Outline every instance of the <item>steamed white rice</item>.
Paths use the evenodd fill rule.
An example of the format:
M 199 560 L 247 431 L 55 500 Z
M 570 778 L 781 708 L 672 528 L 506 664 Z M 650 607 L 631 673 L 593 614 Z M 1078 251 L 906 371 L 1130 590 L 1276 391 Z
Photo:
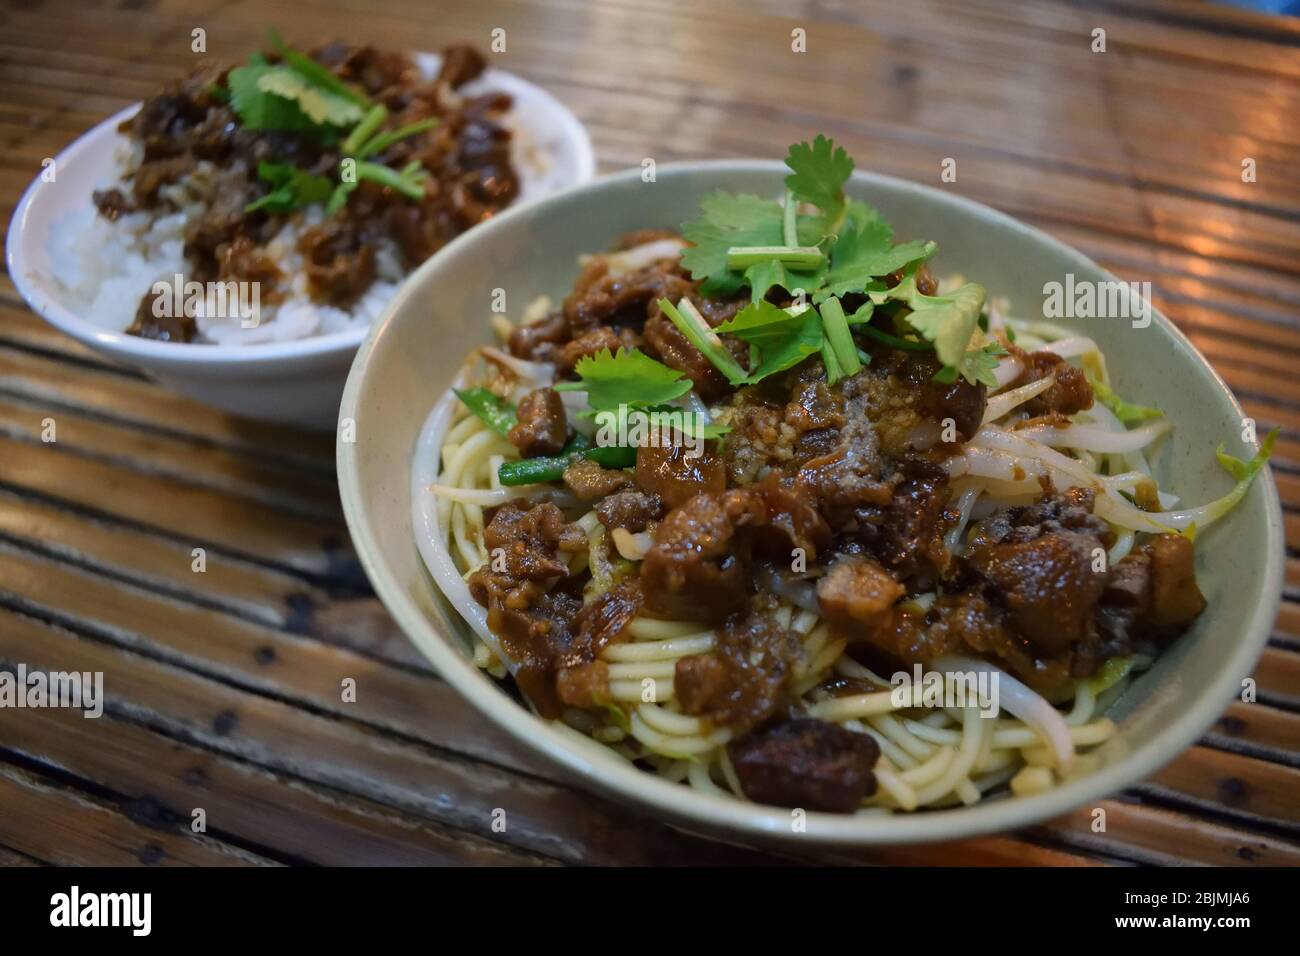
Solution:
M 55 278 L 86 320 L 109 331 L 125 331 L 131 324 L 143 298 L 157 281 L 172 284 L 177 274 L 190 278 L 183 254 L 185 224 L 202 213 L 214 181 L 215 166 L 204 161 L 179 182 L 163 189 L 160 194 L 178 207 L 173 213 L 160 209 L 127 213 L 110 223 L 91 204 L 54 224 L 50 239 L 51 260 L 58 264 Z M 296 340 L 366 326 L 379 316 L 405 274 L 395 249 L 387 243 L 376 248 L 377 279 L 349 310 L 311 300 L 296 243 L 303 230 L 323 220 L 323 209 L 314 206 L 293 215 L 266 248 L 284 275 L 278 287 L 284 296 L 274 304 L 265 302 L 267 289 L 262 290 L 258 325 L 246 329 L 239 314 L 207 315 L 201 308 L 195 316 L 200 340 L 220 344 L 248 344 Z M 118 175 L 98 187 L 104 189 L 116 186 L 139 165 L 139 147 L 124 143 L 115 156 Z

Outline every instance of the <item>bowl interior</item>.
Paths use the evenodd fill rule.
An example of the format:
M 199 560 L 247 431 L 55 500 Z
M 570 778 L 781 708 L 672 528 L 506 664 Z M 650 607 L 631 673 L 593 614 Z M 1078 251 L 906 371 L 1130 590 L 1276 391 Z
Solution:
M 675 227 L 696 216 L 699 197 L 714 189 L 777 196 L 785 170 L 778 162 L 719 162 L 660 167 L 656 182 L 643 183 L 638 172 L 613 177 L 509 213 L 457 240 L 410 279 L 363 346 L 352 369 L 340 414 L 356 421 L 355 441 L 339 444 L 339 476 L 348 523 L 371 580 L 401 625 L 442 674 L 488 717 L 554 760 L 585 785 L 646 806 L 688 827 L 765 838 L 856 844 L 948 839 L 1021 825 L 1062 813 L 1142 778 L 1190 744 L 1220 713 L 1252 666 L 1273 622 L 1280 588 L 1282 526 L 1272 479 L 1265 474 L 1235 513 L 1205 535 L 1214 547 L 1199 549 L 1198 572 L 1209 606 L 1193 631 L 1175 644 L 1112 708 L 1121 730 L 1102 750 L 1102 769 L 1036 796 L 920 814 L 843 816 L 809 813 L 805 832 L 792 833 L 790 811 L 714 798 L 642 773 L 584 737 L 534 718 L 465 657 L 468 629 L 443 601 L 423 567 L 414 536 L 421 517 L 411 495 L 430 466 L 431 449 L 416 446 L 429 411 L 471 349 L 490 340 L 488 323 L 494 290 L 503 288 L 512 317 L 540 293 L 560 302 L 575 276 L 578 254 L 606 248 L 616 236 L 636 228 Z M 1146 329 L 1121 319 L 1063 320 L 1102 345 L 1118 392 L 1132 400 L 1161 408 L 1177 426 L 1154 463 L 1163 486 L 1195 505 L 1221 495 L 1232 485 L 1212 454 L 1221 440 L 1237 455 L 1250 455 L 1241 439 L 1243 413 L 1224 385 L 1184 337 L 1159 315 Z M 858 173 L 850 184 L 850 193 L 876 206 L 902 238 L 925 237 L 939 241 L 936 274 L 961 273 L 1011 301 L 1013 316 L 1041 317 L 1045 282 L 1114 279 L 1089 261 L 1046 236 L 985 207 L 910 183 Z

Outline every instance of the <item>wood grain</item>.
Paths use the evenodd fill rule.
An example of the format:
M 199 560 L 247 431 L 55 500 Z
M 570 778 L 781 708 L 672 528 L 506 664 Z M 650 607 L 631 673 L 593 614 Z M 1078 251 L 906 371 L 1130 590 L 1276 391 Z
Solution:
M 482 0 L 429 7 L 425 0 L 269 0 L 258 4 L 47 0 L 0 9 L 0 208 L 7 218 L 36 171 L 80 132 L 194 65 L 189 31 L 203 25 L 211 57 L 240 60 L 273 24 L 299 44 L 339 37 L 426 50 L 507 30 L 499 64 L 551 89 L 589 126 L 603 171 L 675 159 L 778 154 L 786 143 L 821 131 L 836 136 L 868 167 L 981 200 L 1053 233 L 1124 278 L 1152 282 L 1157 303 L 1212 362 L 1262 429 L 1281 428 L 1274 465 L 1287 528 L 1286 587 L 1272 642 L 1256 669 L 1258 701 L 1233 704 L 1195 747 L 1130 791 L 1027 831 L 941 845 L 781 855 L 706 842 L 584 793 L 488 725 L 431 672 L 374 598 L 351 551 L 334 488 L 332 438 L 242 421 L 184 400 L 68 339 L 27 310 L 9 278 L 0 278 L 0 663 L 104 671 L 108 709 L 97 721 L 66 711 L 0 711 L 0 865 L 457 863 L 478 865 L 792 863 L 999 865 L 1195 864 L 1300 866 L 1300 378 L 1300 55 L 1300 20 L 1268 18 L 1213 4 L 1147 2 L 802 0 L 729 3 L 718 0 Z M 940 162 L 957 159 L 958 182 L 939 183 Z M 808 54 L 790 53 L 794 28 L 807 30 Z M 339 695 L 343 677 L 359 682 L 354 704 Z M 1090 51 L 1094 28 L 1106 29 L 1107 52 Z M 1257 161 L 1257 182 L 1241 181 L 1243 158 Z M 190 830 L 193 809 L 205 809 L 207 832 Z M 57 420 L 57 442 L 42 440 L 45 418 Z M 194 547 L 205 548 L 206 571 L 192 570 Z M 506 810 L 506 832 L 490 828 L 495 809 Z

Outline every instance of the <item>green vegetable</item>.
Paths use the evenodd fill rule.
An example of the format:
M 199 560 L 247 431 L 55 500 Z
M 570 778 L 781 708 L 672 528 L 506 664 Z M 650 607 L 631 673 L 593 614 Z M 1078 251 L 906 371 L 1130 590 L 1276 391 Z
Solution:
M 825 263 L 826 257 L 818 246 L 732 246 L 727 251 L 727 265 L 729 269 L 744 271 L 748 267 L 771 261 L 775 261 L 794 269 L 815 269 Z
M 368 107 L 371 103 L 365 94 L 350 87 L 326 67 L 306 55 L 295 50 L 286 44 L 275 30 L 271 30 L 269 34 L 272 43 L 278 53 L 292 69 L 313 85 L 350 101 L 360 107 Z
M 666 315 L 699 352 L 734 385 L 756 382 L 820 350 L 831 382 L 860 370 L 864 360 L 849 326 L 860 325 L 865 335 L 892 347 L 913 351 L 935 351 L 942 365 L 938 380 L 993 384 L 1001 346 L 969 347 L 979 327 L 986 291 L 972 282 L 944 296 L 926 296 L 915 287 L 919 265 L 936 254 L 937 244 L 920 239 L 895 245 L 890 227 L 873 208 L 846 196 L 844 188 L 854 169 L 853 159 L 830 139 L 819 135 L 812 141 L 791 145 L 785 162 L 790 170 L 783 203 L 748 195 L 711 194 L 701 202 L 701 217 L 683 225 L 683 236 L 693 244 L 682 252 L 682 263 L 700 283 L 704 294 L 733 294 L 748 285 L 753 308 L 764 304 L 771 289 L 778 286 L 793 294 L 803 291 L 818 308 L 798 321 L 777 318 L 769 312 L 751 312 L 741 324 L 728 323 L 715 332 L 687 310 L 663 308 Z M 919 338 L 915 340 L 870 325 L 870 309 L 847 318 L 840 296 L 866 293 L 876 306 L 890 300 L 904 302 L 911 310 L 903 319 Z M 743 371 L 716 334 L 736 334 L 750 344 L 750 373 Z M 888 289 L 885 278 L 904 271 L 903 281 Z
M 871 338 L 892 348 L 907 351 L 926 352 L 933 351 L 933 345 L 923 340 L 903 337 L 886 332 L 872 324 L 870 320 L 874 312 L 874 304 L 869 300 L 847 319 L 849 324 Z
M 1107 659 L 1097 670 L 1091 678 L 1086 681 L 1094 695 L 1098 695 L 1111 688 L 1130 674 L 1135 664 L 1136 656 L 1128 656 L 1115 656 Z
M 747 384 L 753 384 L 769 376 L 792 367 L 821 349 L 823 337 L 821 323 L 816 310 L 810 307 L 793 314 L 761 299 L 744 308 L 731 319 L 719 326 L 716 331 L 722 334 L 732 334 L 750 344 L 757 353 L 757 361 L 751 361 L 751 370 L 742 381 Z
M 360 122 L 353 129 L 341 145 L 342 152 L 348 155 L 355 155 L 360 148 L 375 132 L 382 124 L 387 117 L 389 110 L 382 104 L 377 104 L 368 111 Z
M 1220 464 L 1235 480 L 1236 484 L 1226 495 L 1194 510 L 1203 520 L 1199 522 L 1201 528 L 1206 527 L 1232 510 L 1245 496 L 1252 482 L 1268 461 L 1271 456 L 1279 431 L 1275 429 L 1265 437 L 1256 454 L 1247 462 L 1226 453 L 1222 442 L 1216 451 L 1216 457 Z M 1193 523 L 1183 530 L 1183 534 L 1194 538 L 1198 527 Z
M 1224 469 L 1239 483 L 1249 483 L 1262 469 L 1271 456 L 1280 429 L 1274 429 L 1265 438 L 1258 451 L 1248 463 L 1225 452 L 1223 443 L 1216 449 L 1216 458 Z
M 265 64 L 252 63 L 231 70 L 227 76 L 230 104 L 245 128 L 256 130 L 279 130 L 309 132 L 321 132 L 320 125 L 307 116 L 295 101 L 267 92 L 261 85 L 261 80 L 275 68 Z
M 330 195 L 332 187 L 330 181 L 288 164 L 260 162 L 258 166 L 258 178 L 270 184 L 271 190 L 263 196 L 243 207 L 245 212 L 263 210 L 274 213 L 285 213 L 304 206 L 322 202 Z
M 356 178 L 358 182 L 365 180 L 372 181 L 391 189 L 411 199 L 420 200 L 424 195 L 423 183 L 429 178 L 428 173 L 418 161 L 413 161 L 399 171 L 383 165 L 367 161 L 356 161 Z
M 701 200 L 701 218 L 682 226 L 683 237 L 694 245 L 683 250 L 681 263 L 696 279 L 705 280 L 705 294 L 732 294 L 744 285 L 743 278 L 729 269 L 727 259 L 730 248 L 741 246 L 777 246 L 783 242 L 783 211 L 778 203 L 751 195 L 732 195 L 718 191 Z
M 636 349 L 620 349 L 616 352 L 606 349 L 580 359 L 574 369 L 581 381 L 560 383 L 554 386 L 557 391 L 586 390 L 589 405 L 595 411 L 618 409 L 620 405 L 640 407 L 667 403 L 691 391 L 692 383 L 684 374 L 653 359 Z
M 295 69 L 285 66 L 266 67 L 256 79 L 256 87 L 259 91 L 296 103 L 303 114 L 316 126 L 346 127 L 361 120 L 365 114 L 362 107 L 354 100 L 316 84 Z
M 797 225 L 798 203 L 792 190 L 787 187 L 783 205 L 783 234 L 784 244 L 788 246 L 799 246 Z
M 830 298 L 823 303 L 820 310 L 821 322 L 826 340 L 834 351 L 838 366 L 843 376 L 852 376 L 861 370 L 862 364 L 857 354 L 857 349 L 841 305 L 838 299 Z
M 682 434 L 707 440 L 718 438 L 730 432 L 730 427 L 714 423 L 705 424 L 688 410 L 676 405 L 666 404 L 657 404 L 642 406 L 626 406 L 622 408 L 608 409 L 596 414 L 615 416 L 614 426 L 627 429 L 632 427 L 629 421 L 632 415 L 644 415 L 649 416 L 660 414 L 675 416 L 671 420 L 675 425 L 680 423 Z
M 835 233 L 843 218 L 846 204 L 843 187 L 854 170 L 854 163 L 845 150 L 823 135 L 817 135 L 812 144 L 800 143 L 791 145 L 785 162 L 792 172 L 785 180 L 786 187 L 796 199 L 817 206 L 824 220 L 823 234 Z
M 380 153 L 401 140 L 418 134 L 433 128 L 438 125 L 438 121 L 435 117 L 405 125 L 396 129 L 376 135 L 357 149 L 356 158 L 361 159 Z
M 927 296 L 916 288 L 916 271 L 914 270 L 893 288 L 882 292 L 870 293 L 876 303 L 891 300 L 903 301 L 911 310 L 903 320 L 934 346 L 937 356 L 943 365 L 952 367 L 972 384 L 982 380 L 979 375 L 986 372 L 990 353 L 985 349 L 975 350 L 983 355 L 973 355 L 966 349 L 975 331 L 987 293 L 983 286 L 969 282 L 947 295 Z
M 1159 409 L 1137 405 L 1124 400 L 1098 378 L 1085 369 L 1085 375 L 1097 400 L 1110 410 L 1127 426 L 1154 418 L 1162 417 L 1162 413 Z
M 968 349 L 957 366 L 945 365 L 933 376 L 933 380 L 947 384 L 955 382 L 959 375 L 967 380 L 970 384 L 983 384 L 990 388 L 997 388 L 998 380 L 995 373 L 1001 357 L 1009 354 L 999 343 L 989 343 L 978 349 Z
M 681 311 L 666 299 L 662 298 L 657 301 L 660 309 L 697 350 L 734 385 L 744 384 L 748 374 L 731 355 L 714 332 L 693 309 L 688 300 L 683 300 L 685 307 Z
M 841 296 L 851 292 L 862 292 L 872 286 L 874 277 L 886 276 L 910 264 L 930 258 L 938 248 L 934 242 L 915 241 L 893 246 L 891 239 L 891 229 L 872 209 L 861 223 L 839 236 L 832 249 L 832 265 L 826 276 L 826 287 L 818 294 L 818 301 L 827 296 Z
M 745 282 L 751 287 L 751 300 L 756 303 L 764 299 L 769 290 L 774 286 L 786 287 L 787 283 L 787 274 L 784 266 L 778 259 L 771 259 L 754 264 L 746 269 L 744 275 Z
M 283 63 L 272 65 L 260 54 L 252 55 L 246 65 L 231 70 L 227 77 L 230 104 L 246 128 L 257 130 L 267 129 L 312 132 L 328 136 L 361 120 L 370 104 L 365 95 L 349 86 L 324 66 L 287 46 L 273 30 L 270 38 L 282 58 Z
M 464 390 L 454 390 L 457 396 L 468 409 L 500 436 L 507 437 L 508 433 L 517 423 L 517 413 L 515 407 L 486 388 L 476 387 Z
M 574 462 L 581 459 L 593 460 L 605 468 L 620 469 L 634 466 L 636 458 L 636 447 L 603 447 L 597 446 L 555 456 L 524 459 L 504 463 L 499 467 L 498 477 L 502 486 L 515 486 L 556 481 L 561 480 L 565 469 Z

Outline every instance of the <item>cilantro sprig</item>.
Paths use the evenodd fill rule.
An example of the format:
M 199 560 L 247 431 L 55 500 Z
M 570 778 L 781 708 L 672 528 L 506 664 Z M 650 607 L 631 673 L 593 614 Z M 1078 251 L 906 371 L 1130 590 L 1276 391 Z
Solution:
M 415 201 L 423 197 L 428 173 L 417 160 L 399 170 L 370 160 L 402 140 L 429 130 L 438 123 L 434 117 L 381 132 L 389 110 L 382 104 L 372 104 L 365 93 L 349 85 L 322 64 L 290 47 L 272 30 L 271 41 L 282 61 L 273 65 L 261 54 L 253 54 L 246 65 L 231 70 L 227 78 L 228 101 L 245 128 L 256 130 L 281 130 L 305 133 L 331 144 L 342 136 L 340 174 L 337 183 L 288 164 L 264 163 L 259 166 L 259 177 L 273 186 L 270 192 L 245 206 L 245 211 L 285 212 L 317 203 L 325 203 L 327 215 L 340 210 L 361 181 L 373 181 Z
M 573 369 L 579 380 L 554 385 L 556 391 L 586 391 L 591 414 L 618 409 L 620 405 L 631 407 L 643 407 L 668 403 L 690 391 L 693 383 L 683 373 L 658 362 L 639 350 L 622 348 L 616 351 L 607 349 L 582 357 Z
M 553 386 L 556 391 L 586 391 L 589 409 L 579 414 L 592 417 L 616 415 L 622 418 L 633 412 L 675 412 L 681 415 L 683 430 L 695 437 L 716 438 L 730 430 L 724 426 L 697 422 L 693 416 L 682 414 L 684 410 L 669 404 L 691 391 L 693 382 L 680 371 L 666 366 L 637 349 L 622 348 L 615 351 L 606 349 L 581 358 L 573 369 L 579 380 L 559 383 Z
M 687 309 L 688 301 L 659 306 L 684 336 L 734 385 L 751 384 L 820 351 L 830 381 L 859 372 L 864 361 L 854 337 L 855 333 L 907 351 L 933 351 L 941 364 L 937 381 L 963 380 L 993 386 L 1001 346 L 982 341 L 978 324 L 987 292 L 975 282 L 943 295 L 927 296 L 917 286 L 919 268 L 937 252 L 937 243 L 920 239 L 896 244 L 890 227 L 875 209 L 846 195 L 845 187 L 856 165 L 845 149 L 822 135 L 811 142 L 792 144 L 787 155 L 784 201 L 716 192 L 701 200 L 701 217 L 683 225 L 683 235 L 692 245 L 683 252 L 682 263 L 700 283 L 704 295 L 731 295 L 748 286 L 752 305 L 715 331 Z M 768 294 L 777 287 L 811 300 L 812 306 L 793 313 L 768 305 Z M 749 369 L 739 365 L 718 336 L 734 334 L 750 345 Z M 889 302 L 901 303 L 907 311 L 889 310 L 896 328 L 884 330 L 872 324 L 874 308 Z M 849 315 L 842 298 L 865 296 L 869 301 Z

